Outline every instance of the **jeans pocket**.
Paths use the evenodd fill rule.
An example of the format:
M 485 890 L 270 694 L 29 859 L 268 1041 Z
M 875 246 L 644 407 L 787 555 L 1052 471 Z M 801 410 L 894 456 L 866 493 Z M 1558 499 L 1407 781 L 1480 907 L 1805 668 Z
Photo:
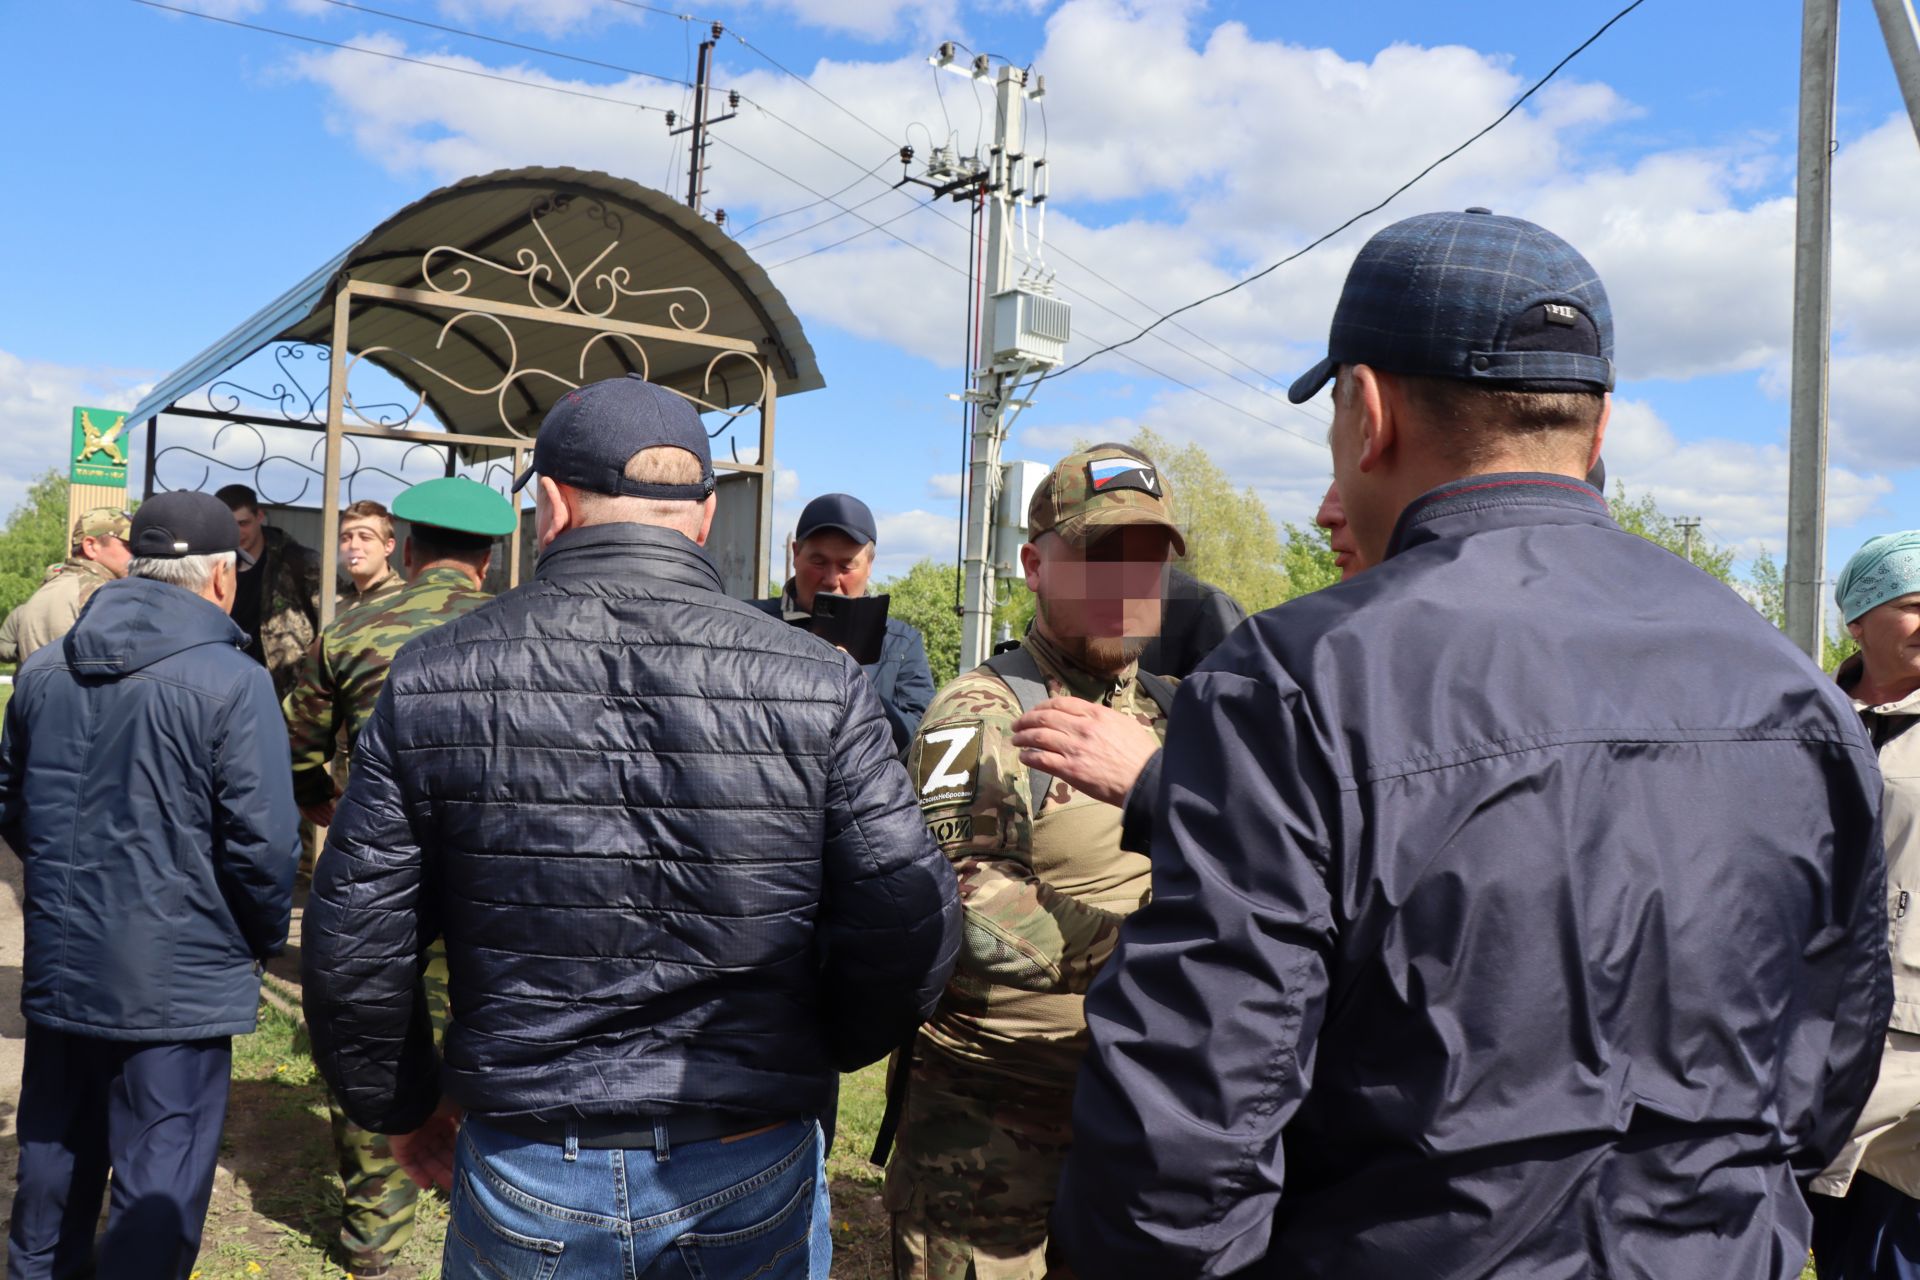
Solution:
M 444 1255 L 444 1280 L 552 1280 L 561 1260 L 565 1243 L 518 1232 L 500 1222 L 487 1207 L 479 1183 L 462 1169 L 459 1174 L 451 1205 Z
M 810 1256 L 809 1246 L 814 1222 L 814 1199 L 819 1189 L 814 1178 L 810 1176 L 765 1218 L 730 1229 L 692 1231 L 677 1237 L 674 1247 L 692 1280 L 808 1280 Z M 733 1220 L 736 1214 L 713 1215 Z

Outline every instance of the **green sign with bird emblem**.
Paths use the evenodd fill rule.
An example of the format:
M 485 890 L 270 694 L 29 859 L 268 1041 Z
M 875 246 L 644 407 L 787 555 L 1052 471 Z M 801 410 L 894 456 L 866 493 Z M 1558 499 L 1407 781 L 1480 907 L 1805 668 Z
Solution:
M 73 411 L 72 442 L 70 479 L 73 484 L 126 487 L 128 459 L 123 438 L 127 416 L 122 412 L 95 408 L 75 407 Z

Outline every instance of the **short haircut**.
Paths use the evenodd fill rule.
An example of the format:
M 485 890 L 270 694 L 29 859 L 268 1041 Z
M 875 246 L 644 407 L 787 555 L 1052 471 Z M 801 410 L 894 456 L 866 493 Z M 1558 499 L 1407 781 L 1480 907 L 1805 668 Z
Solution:
M 260 506 L 256 492 L 246 484 L 234 483 L 223 487 L 216 491 L 214 496 L 225 504 L 231 510 L 236 512 L 244 508 L 253 511 L 256 515 L 260 514 Z
M 391 540 L 394 536 L 394 527 L 391 514 L 383 504 L 372 500 L 361 500 L 353 503 L 343 510 L 340 521 L 342 528 L 351 520 L 371 520 L 375 523 L 383 540 Z
M 204 593 L 220 565 L 237 567 L 237 554 L 231 551 L 175 557 L 135 557 L 129 565 L 128 576 L 166 583 L 197 593 Z
M 494 538 L 485 535 L 421 524 L 410 525 L 409 536 L 413 542 L 416 563 L 440 559 L 455 559 L 476 564 L 493 550 Z
M 579 512 L 584 525 L 635 523 L 671 528 L 691 538 L 698 537 L 704 500 L 667 500 L 619 495 L 606 495 L 576 488 Z M 687 450 L 672 446 L 653 446 L 633 455 L 624 469 L 624 478 L 639 484 L 701 484 L 705 476 L 701 460 Z
M 1461 379 L 1429 376 L 1391 375 L 1397 379 L 1430 428 L 1444 457 L 1459 465 L 1477 465 L 1494 456 L 1515 450 L 1543 457 L 1558 453 L 1583 453 L 1590 448 L 1606 401 L 1601 391 L 1534 390 L 1512 389 Z M 1342 378 L 1343 393 L 1351 380 Z

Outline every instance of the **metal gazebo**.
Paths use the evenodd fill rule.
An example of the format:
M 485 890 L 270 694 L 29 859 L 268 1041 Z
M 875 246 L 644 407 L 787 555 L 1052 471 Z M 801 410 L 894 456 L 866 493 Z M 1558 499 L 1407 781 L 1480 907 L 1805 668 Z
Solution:
M 720 230 L 662 193 L 604 173 L 531 167 L 475 176 L 442 188 L 407 206 L 157 384 L 128 418 L 146 424 L 146 493 L 154 492 L 161 416 L 322 432 L 322 621 L 333 616 L 343 455 L 363 438 L 443 451 L 448 475 L 462 462 L 483 467 L 483 481 L 503 489 L 526 463 L 539 422 L 561 394 L 586 382 L 636 372 L 694 403 L 717 437 L 749 412 L 757 415 L 758 437 L 745 457 L 715 449 L 721 506 L 710 548 L 735 594 L 757 595 L 769 581 L 776 399 L 825 385 L 800 323 L 762 268 Z M 271 346 L 282 369 L 309 349 L 311 343 L 327 373 L 326 391 L 306 393 L 282 380 L 251 398 L 217 388 L 235 366 Z M 355 371 L 363 360 L 393 376 L 416 398 L 413 405 L 355 402 Z M 522 557 L 518 527 L 508 546 L 509 583 L 517 583 Z

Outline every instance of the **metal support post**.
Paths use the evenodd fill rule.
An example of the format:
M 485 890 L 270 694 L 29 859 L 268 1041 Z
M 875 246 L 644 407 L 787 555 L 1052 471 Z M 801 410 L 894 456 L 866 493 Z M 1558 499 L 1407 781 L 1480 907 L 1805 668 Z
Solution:
M 152 498 L 156 487 L 155 471 L 158 450 L 157 446 L 158 414 L 148 418 L 147 424 L 148 430 L 145 445 L 145 466 L 143 480 L 143 500 Z
M 1882 32 L 1916 137 L 1920 139 L 1920 37 L 1911 0 L 1874 0 Z
M 1007 430 L 1002 418 L 1014 389 L 1015 370 L 995 368 L 994 353 L 998 350 L 993 299 L 1013 285 L 1012 239 L 1022 157 L 1018 156 L 1026 94 L 1026 74 L 1020 67 L 1002 66 L 996 79 L 996 123 L 987 193 L 987 239 L 984 269 L 984 306 L 974 380 L 975 418 L 970 464 L 960 670 L 970 670 L 990 656 L 996 586 L 991 557 L 991 541 L 1000 468 L 1000 450 Z
M 320 623 L 324 627 L 333 620 L 337 603 L 340 466 L 347 389 L 349 320 L 352 297 L 351 289 L 341 289 L 335 297 L 332 321 L 326 431 L 323 472 Z
M 1818 664 L 1824 645 L 1823 581 L 1825 550 L 1825 494 L 1828 442 L 1828 373 L 1830 326 L 1831 169 L 1835 119 L 1838 0 L 1804 0 L 1801 62 L 1795 250 L 1787 550 L 1785 577 L 1785 633 Z

